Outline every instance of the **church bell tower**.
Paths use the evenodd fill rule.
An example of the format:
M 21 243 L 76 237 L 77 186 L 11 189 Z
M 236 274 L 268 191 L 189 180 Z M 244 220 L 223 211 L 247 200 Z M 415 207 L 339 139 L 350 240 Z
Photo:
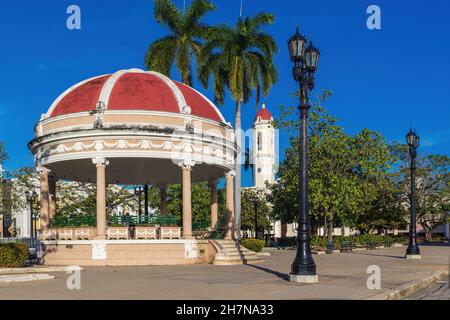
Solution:
M 261 108 L 255 118 L 253 125 L 253 137 L 252 160 L 254 173 L 253 176 L 253 185 L 258 188 L 266 188 L 266 181 L 273 183 L 275 180 L 275 130 L 272 122 L 273 118 L 270 112 L 266 108 L 265 104 L 263 103 Z

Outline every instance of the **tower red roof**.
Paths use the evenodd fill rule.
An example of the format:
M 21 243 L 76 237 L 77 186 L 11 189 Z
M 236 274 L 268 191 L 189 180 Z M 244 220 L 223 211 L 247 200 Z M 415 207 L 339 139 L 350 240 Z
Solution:
M 273 118 L 270 112 L 265 108 L 265 104 L 263 103 L 261 108 L 256 115 L 255 118 L 254 122 L 256 123 L 260 117 L 261 120 L 269 121 L 274 119 Z

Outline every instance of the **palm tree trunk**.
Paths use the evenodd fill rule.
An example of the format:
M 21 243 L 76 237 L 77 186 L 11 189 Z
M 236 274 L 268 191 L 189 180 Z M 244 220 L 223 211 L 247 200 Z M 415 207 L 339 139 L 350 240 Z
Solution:
M 236 144 L 238 151 L 236 159 L 235 168 L 236 174 L 234 184 L 234 209 L 235 219 L 234 223 L 235 229 L 235 235 L 236 239 L 240 239 L 241 212 L 241 181 L 242 147 L 242 141 L 241 118 L 241 109 L 242 99 L 240 99 L 236 101 L 235 124 L 235 134 Z
M 333 215 L 328 219 L 327 242 L 327 254 L 332 254 L 334 250 L 333 233 L 334 226 L 333 225 Z
M 261 89 L 259 83 L 256 88 L 255 106 L 255 111 L 256 113 L 254 114 L 257 114 L 259 109 L 260 97 L 261 93 L 260 92 Z

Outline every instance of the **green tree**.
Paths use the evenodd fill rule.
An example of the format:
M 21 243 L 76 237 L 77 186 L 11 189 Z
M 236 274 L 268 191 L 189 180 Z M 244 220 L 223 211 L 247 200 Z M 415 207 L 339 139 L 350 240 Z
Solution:
M 275 16 L 267 13 L 261 13 L 253 17 L 248 17 L 244 20 L 240 17 L 235 26 L 222 25 L 210 29 L 207 38 L 207 42 L 202 52 L 202 59 L 199 67 L 200 81 L 207 88 L 212 75 L 215 100 L 218 104 L 223 104 L 225 95 L 225 89 L 228 89 L 235 103 L 235 134 L 236 142 L 239 152 L 236 161 L 236 173 L 234 186 L 235 202 L 235 218 L 238 225 L 240 224 L 241 202 L 241 191 L 242 139 L 241 106 L 249 101 L 252 90 L 256 90 L 258 101 L 260 90 L 266 96 L 277 79 L 277 72 L 273 62 L 273 58 L 278 49 L 273 37 L 262 30 L 263 27 L 272 24 Z
M 201 182 L 197 183 L 193 183 L 191 195 L 192 199 L 192 221 L 210 224 L 211 194 L 207 182 Z M 177 216 L 177 223 L 182 224 L 182 186 L 178 184 L 167 185 L 167 208 L 168 214 Z M 158 212 L 160 205 L 160 198 L 159 189 L 156 185 L 149 188 L 149 205 Z M 224 190 L 218 190 L 219 218 L 219 225 L 224 226 L 225 199 L 222 194 Z
M 431 154 L 417 157 L 416 181 L 417 211 L 417 221 L 425 230 L 427 239 L 431 239 L 432 235 L 432 230 L 439 225 L 447 222 L 449 217 L 450 207 L 450 156 L 435 154 Z M 408 147 L 401 144 L 398 148 L 402 162 L 399 169 L 397 179 L 403 195 L 402 202 L 405 216 L 409 219 L 410 179 L 410 161 L 408 151 Z
M 78 182 L 72 181 L 58 181 L 57 186 L 57 197 L 56 204 L 57 216 L 60 219 L 83 216 L 96 217 L 96 185 L 91 183 Z M 127 187 L 113 184 L 109 184 L 106 188 L 106 213 L 109 220 L 114 210 L 121 206 L 127 211 L 137 211 L 137 205 L 136 198 L 132 192 Z
M 195 57 L 199 63 L 203 43 L 208 27 L 200 21 L 206 14 L 215 9 L 215 5 L 207 0 L 193 0 L 187 11 L 180 11 L 171 0 L 154 0 L 154 15 L 157 22 L 169 28 L 170 34 L 162 38 L 155 41 L 150 45 L 145 57 L 145 64 L 147 68 L 164 74 L 170 77 L 171 66 L 175 64 L 182 77 L 182 82 L 187 85 L 192 85 L 192 71 L 191 58 Z
M 405 228 L 408 222 L 405 219 L 404 208 L 402 205 L 402 196 L 399 184 L 395 182 L 396 172 L 390 172 L 380 179 L 360 181 L 363 192 L 365 203 L 362 204 L 361 209 L 356 217 L 355 226 L 363 235 L 377 230 L 380 235 L 382 230 Z
M 1 198 L 0 213 L 4 215 L 4 219 L 10 223 L 11 223 L 17 213 L 25 210 L 29 210 L 29 204 L 25 196 L 25 191 L 33 192 L 39 184 L 39 180 L 37 175 L 32 168 L 27 167 L 23 167 L 13 170 L 12 172 L 6 171 L 4 176 L 5 178 L 0 186 L 0 194 Z M 33 206 L 34 212 L 39 213 L 39 203 L 34 201 Z M 7 230 L 4 230 L 5 234 L 9 234 Z
M 362 182 L 379 180 L 389 169 L 393 160 L 391 153 L 385 141 L 379 133 L 365 129 L 353 136 L 346 134 L 341 126 L 337 124 L 337 119 L 329 114 L 320 104 L 330 96 L 331 92 L 325 91 L 314 104 L 310 115 L 311 119 L 309 130 L 309 198 L 312 217 L 312 224 L 316 227 L 322 223 L 326 225 L 329 242 L 332 243 L 332 230 L 336 222 L 352 226 L 356 225 L 358 216 L 367 205 L 368 199 Z M 296 219 L 298 210 L 298 195 L 299 139 L 296 135 L 291 137 L 290 146 L 286 151 L 286 157 L 279 170 L 280 183 L 273 185 L 271 199 L 274 205 L 274 211 L 278 211 L 282 222 L 290 222 Z M 282 109 L 282 116 L 275 122 L 278 127 L 299 128 L 299 121 L 291 117 L 295 109 L 291 108 Z
M 266 199 L 266 195 L 260 192 L 250 189 L 244 189 L 242 193 L 242 219 L 241 230 L 251 230 L 255 231 L 255 212 L 254 199 L 257 198 L 258 199 L 257 210 L 257 217 L 258 231 L 271 231 L 271 226 L 269 218 L 270 216 L 270 207 Z

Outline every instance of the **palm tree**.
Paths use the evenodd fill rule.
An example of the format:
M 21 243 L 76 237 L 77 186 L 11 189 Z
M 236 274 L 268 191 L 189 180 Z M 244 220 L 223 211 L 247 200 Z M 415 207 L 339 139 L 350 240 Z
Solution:
M 234 27 L 222 25 L 210 29 L 207 36 L 207 42 L 202 51 L 199 68 L 200 82 L 207 88 L 211 75 L 213 79 L 213 87 L 216 103 L 223 104 L 225 95 L 225 88 L 228 88 L 235 103 L 235 128 L 236 144 L 240 153 L 236 160 L 236 174 L 234 187 L 235 201 L 235 218 L 237 235 L 239 238 L 241 203 L 241 177 L 242 151 L 241 106 L 249 101 L 252 91 L 256 90 L 256 100 L 259 101 L 260 90 L 266 97 L 277 78 L 277 72 L 273 62 L 273 57 L 278 48 L 272 36 L 262 31 L 262 27 L 271 24 L 274 20 L 274 16 L 267 13 L 261 13 L 253 17 L 248 17 L 244 20 L 240 17 Z
M 207 0 L 193 0 L 190 6 L 187 10 L 180 11 L 171 0 L 154 0 L 154 15 L 157 22 L 169 28 L 170 34 L 153 42 L 149 47 L 145 57 L 145 64 L 147 68 L 164 74 L 170 77 L 170 71 L 173 64 L 175 64 L 177 69 L 180 73 L 184 84 L 192 86 L 192 75 L 191 60 L 192 56 L 199 60 L 203 43 L 208 27 L 200 21 L 207 13 L 215 9 L 215 5 Z

